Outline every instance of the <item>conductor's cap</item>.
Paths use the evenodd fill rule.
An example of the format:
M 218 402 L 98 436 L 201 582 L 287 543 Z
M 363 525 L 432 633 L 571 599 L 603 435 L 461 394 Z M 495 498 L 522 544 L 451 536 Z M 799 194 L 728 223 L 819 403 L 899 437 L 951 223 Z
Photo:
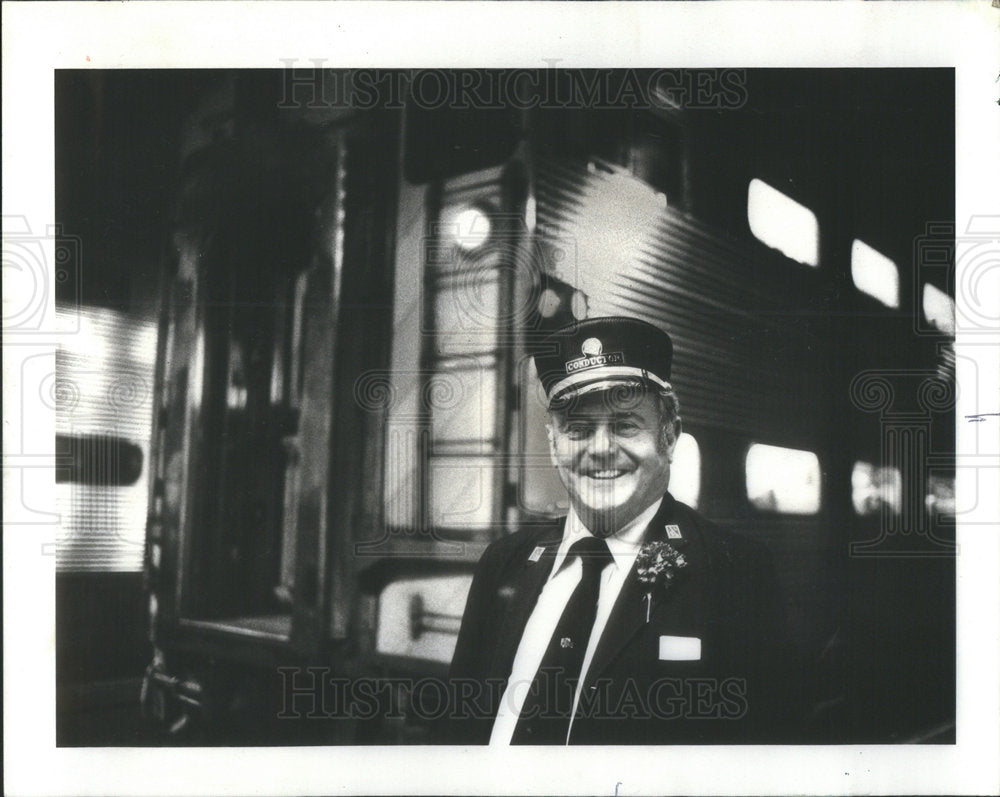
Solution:
M 564 404 L 573 398 L 596 391 L 627 387 L 650 387 L 668 391 L 673 349 L 672 341 L 667 333 L 652 324 L 629 317 L 600 317 L 577 322 L 551 333 L 535 347 L 534 358 L 537 371 L 550 409 Z

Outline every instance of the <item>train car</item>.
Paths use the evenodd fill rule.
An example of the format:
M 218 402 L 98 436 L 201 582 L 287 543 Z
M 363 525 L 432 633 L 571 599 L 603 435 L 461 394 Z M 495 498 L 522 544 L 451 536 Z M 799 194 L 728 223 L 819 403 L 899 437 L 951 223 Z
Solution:
M 723 526 L 762 541 L 776 561 L 787 617 L 781 653 L 803 677 L 795 695 L 795 742 L 954 742 L 955 696 L 953 151 L 953 84 L 950 70 L 346 70 L 204 72 L 186 98 L 168 146 L 178 165 L 164 216 L 155 222 L 163 246 L 148 464 L 149 497 L 142 562 L 149 659 L 141 684 L 142 740 L 159 744 L 374 744 L 431 742 L 474 564 L 491 540 L 566 513 L 567 499 L 549 458 L 543 402 L 529 352 L 540 337 L 568 321 L 629 314 L 670 332 L 683 428 L 670 483 L 673 494 Z

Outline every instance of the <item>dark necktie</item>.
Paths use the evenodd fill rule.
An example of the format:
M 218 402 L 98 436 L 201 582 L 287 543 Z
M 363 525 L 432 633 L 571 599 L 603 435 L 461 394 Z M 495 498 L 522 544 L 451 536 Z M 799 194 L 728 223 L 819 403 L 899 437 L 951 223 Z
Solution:
M 557 624 L 519 715 L 512 739 L 511 744 L 565 744 L 571 718 L 575 688 L 580 676 L 583 661 L 595 619 L 599 594 L 601 573 L 606 565 L 613 561 L 606 542 L 602 539 L 587 537 L 574 543 L 567 556 L 567 562 L 571 562 L 573 557 L 580 557 L 583 567 L 582 577 L 571 596 Z

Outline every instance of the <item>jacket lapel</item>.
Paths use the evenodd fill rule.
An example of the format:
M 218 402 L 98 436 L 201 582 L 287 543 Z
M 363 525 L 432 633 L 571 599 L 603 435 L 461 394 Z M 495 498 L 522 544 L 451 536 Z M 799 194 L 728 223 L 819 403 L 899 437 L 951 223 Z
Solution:
M 586 677 L 588 684 L 596 680 L 615 659 L 632 637 L 646 625 L 646 598 L 649 588 L 639 580 L 634 562 L 616 601 L 597 647 Z M 688 563 L 686 567 L 678 573 L 676 580 L 666 589 L 660 585 L 654 585 L 652 590 L 653 600 L 650 625 L 667 611 L 675 600 L 675 593 L 684 587 L 684 583 L 689 580 L 692 570 L 699 568 L 702 564 L 698 555 L 698 545 L 692 543 L 693 529 L 681 528 L 682 539 L 668 539 L 665 527 L 673 518 L 673 498 L 667 493 L 659 510 L 650 523 L 643 538 L 644 542 L 667 541 L 683 553 Z
M 514 562 L 510 576 L 504 580 L 499 589 L 509 595 L 507 609 L 498 635 L 491 668 L 494 676 L 505 679 L 509 676 L 512 664 L 526 625 L 541 592 L 551 572 L 561 539 L 562 523 L 555 527 L 546 529 L 529 549 L 525 551 L 520 562 Z M 532 552 L 540 547 L 544 548 L 537 560 L 532 562 Z

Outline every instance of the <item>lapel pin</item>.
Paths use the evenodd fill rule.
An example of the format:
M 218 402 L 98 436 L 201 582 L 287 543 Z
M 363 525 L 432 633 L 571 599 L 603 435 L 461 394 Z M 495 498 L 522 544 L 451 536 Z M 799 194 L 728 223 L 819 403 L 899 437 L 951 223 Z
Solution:
M 682 539 L 682 534 L 680 530 L 678 525 L 674 524 L 669 524 L 665 526 L 666 535 L 670 539 Z
M 535 547 L 529 557 L 529 561 L 533 563 L 539 561 L 541 557 L 545 550 L 545 546 L 539 546 Z

